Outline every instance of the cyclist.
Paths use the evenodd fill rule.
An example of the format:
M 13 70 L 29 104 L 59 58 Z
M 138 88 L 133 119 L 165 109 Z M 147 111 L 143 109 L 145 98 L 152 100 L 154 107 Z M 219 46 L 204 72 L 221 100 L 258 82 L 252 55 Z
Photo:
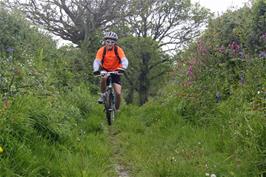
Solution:
M 104 46 L 100 48 L 97 52 L 96 57 L 93 64 L 93 74 L 95 75 L 99 75 L 101 70 L 110 71 L 108 72 L 114 71 L 118 71 L 119 73 L 123 73 L 128 66 L 128 61 L 124 53 L 123 49 L 118 46 L 117 45 L 118 35 L 114 32 L 106 32 L 104 36 Z M 115 106 L 117 111 L 119 111 L 121 99 L 121 90 L 122 92 L 121 80 L 120 75 L 115 74 L 117 75 L 111 75 L 116 96 L 116 101 Z M 107 77 L 102 77 L 100 84 L 101 94 L 100 98 L 98 99 L 98 103 L 101 104 L 103 103 L 103 93 L 104 93 L 106 89 L 106 85 Z

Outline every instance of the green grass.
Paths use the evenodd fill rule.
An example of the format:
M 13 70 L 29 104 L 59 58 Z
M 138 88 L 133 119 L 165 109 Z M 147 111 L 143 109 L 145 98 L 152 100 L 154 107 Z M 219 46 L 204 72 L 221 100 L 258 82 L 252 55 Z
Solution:
M 102 108 L 96 104 L 96 98 L 91 97 L 86 88 L 79 87 L 74 90 L 63 95 L 49 98 L 39 98 L 35 96 L 22 96 L 13 100 L 9 109 L 1 112 L 0 131 L 1 135 L 0 140 L 0 145 L 5 150 L 0 156 L 0 177 L 7 177 L 20 176 L 31 177 L 44 176 L 57 177 L 61 176 L 66 177 L 80 176 L 85 177 L 108 177 L 115 176 L 115 172 L 110 158 L 112 154 L 109 147 L 107 134 L 104 130 L 105 122 Z
M 43 176 L 58 177 L 70 177 L 74 176 L 91 177 L 108 177 L 117 176 L 114 165 L 119 164 L 129 171 L 130 176 L 139 177 L 199 177 L 207 174 L 214 174 L 219 177 L 257 177 L 265 171 L 265 121 L 263 112 L 251 109 L 250 105 L 238 95 L 234 95 L 219 104 L 213 105 L 209 112 L 201 113 L 198 105 L 185 98 L 171 97 L 166 100 L 160 99 L 151 101 L 142 107 L 123 105 L 120 113 L 112 126 L 108 128 L 102 106 L 95 103 L 96 98 L 92 97 L 86 89 L 82 86 L 61 95 L 46 98 L 29 95 L 21 96 L 11 101 L 11 105 L 7 110 L 1 109 L 0 130 L 0 146 L 4 148 L 4 152 L 0 154 L 0 177 L 24 176 L 29 177 Z M 194 110 L 184 114 L 184 110 Z M 198 117 L 204 115 L 206 117 Z
M 217 176 L 232 177 L 244 177 L 259 176 L 259 171 L 255 162 L 262 159 L 257 149 L 237 140 L 241 137 L 233 137 L 236 131 L 232 131 L 232 124 L 223 117 L 223 125 L 209 123 L 205 125 L 197 125 L 188 121 L 178 114 L 177 109 L 179 102 L 170 102 L 167 104 L 150 103 L 141 108 L 132 107 L 128 107 L 123 110 L 115 124 L 117 131 L 118 144 L 122 148 L 121 153 L 125 164 L 131 168 L 131 176 L 138 177 L 177 177 L 194 177 L 205 176 L 206 173 L 213 174 Z M 235 116 L 231 121 L 241 119 L 244 113 L 231 111 L 229 117 Z M 218 118 L 222 119 L 221 111 L 216 113 L 211 120 L 214 121 Z M 232 104 L 226 107 L 235 111 Z M 251 137 L 246 137 L 246 141 L 253 141 Z M 261 125 L 262 122 L 257 120 L 257 124 Z M 256 118 L 262 117 L 262 115 L 256 115 Z M 255 146 L 255 141 L 250 143 Z M 242 120 L 243 126 L 246 125 Z

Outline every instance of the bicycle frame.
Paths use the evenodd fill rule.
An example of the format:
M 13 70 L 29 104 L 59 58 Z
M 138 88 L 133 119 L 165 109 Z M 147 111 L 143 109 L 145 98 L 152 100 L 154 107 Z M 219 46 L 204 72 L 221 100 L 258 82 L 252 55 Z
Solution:
M 118 74 L 118 72 L 109 72 L 103 71 L 105 72 L 101 72 L 101 76 L 103 77 L 107 77 L 107 83 L 106 90 L 104 94 L 104 105 L 106 116 L 106 120 L 107 118 L 108 125 L 111 125 L 113 120 L 114 120 L 116 108 L 115 107 L 115 95 L 114 91 L 112 78 L 111 75 L 114 74 Z

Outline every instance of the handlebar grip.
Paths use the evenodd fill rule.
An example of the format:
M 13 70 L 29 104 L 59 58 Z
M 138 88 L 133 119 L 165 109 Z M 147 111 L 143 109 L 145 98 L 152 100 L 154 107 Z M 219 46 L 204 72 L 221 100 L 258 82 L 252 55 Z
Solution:
M 94 70 L 93 75 L 97 76 L 100 75 L 100 71 L 95 71 Z
M 121 68 L 116 71 L 121 74 L 125 73 L 125 69 Z

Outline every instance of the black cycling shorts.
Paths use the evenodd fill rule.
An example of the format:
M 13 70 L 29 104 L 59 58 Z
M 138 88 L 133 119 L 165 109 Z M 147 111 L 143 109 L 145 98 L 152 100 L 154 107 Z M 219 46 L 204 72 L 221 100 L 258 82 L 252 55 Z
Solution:
M 121 79 L 120 75 L 115 74 L 111 74 L 112 82 L 117 84 L 121 85 Z M 109 84 L 108 82 L 107 84 Z

